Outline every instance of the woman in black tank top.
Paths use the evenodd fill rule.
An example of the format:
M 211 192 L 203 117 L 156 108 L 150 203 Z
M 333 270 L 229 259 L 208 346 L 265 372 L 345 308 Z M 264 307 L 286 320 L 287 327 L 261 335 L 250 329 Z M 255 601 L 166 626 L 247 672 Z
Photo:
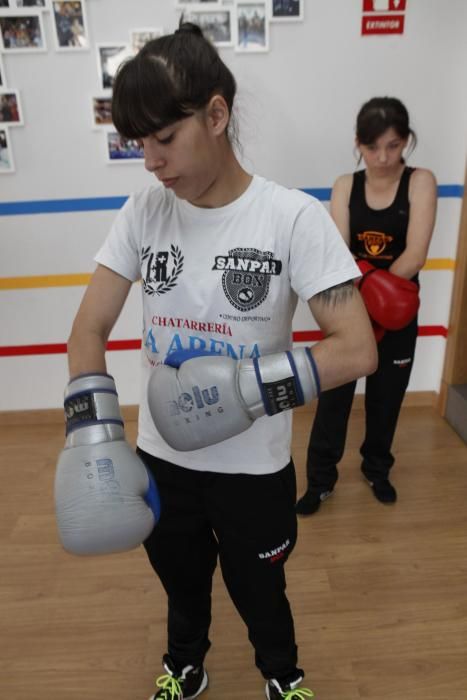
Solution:
M 372 99 L 363 105 L 357 117 L 356 134 L 356 147 L 366 167 L 354 173 L 340 176 L 334 185 L 331 200 L 331 215 L 362 269 L 364 265 L 390 272 L 389 280 L 395 287 L 380 297 L 384 307 L 383 318 L 391 319 L 397 308 L 399 286 L 408 285 L 404 280 L 411 280 L 418 285 L 418 273 L 425 263 L 435 221 L 437 194 L 435 177 L 430 170 L 406 166 L 403 154 L 416 146 L 416 136 L 409 124 L 409 115 L 404 105 L 396 98 L 381 97 Z M 362 457 L 361 470 L 377 499 L 384 504 L 396 502 L 396 490 L 389 480 L 389 473 L 394 461 L 391 449 L 401 405 L 408 385 L 412 367 L 418 328 L 416 313 L 411 321 L 398 330 L 388 330 L 372 320 L 378 345 L 379 362 L 377 372 L 366 378 L 365 395 L 366 429 L 360 452 Z M 309 515 L 317 511 L 323 501 L 331 495 L 338 478 L 337 465 L 343 456 L 348 421 L 357 382 L 352 383 L 321 393 L 310 437 L 307 459 L 307 490 L 295 507 L 298 515 Z M 362 296 L 373 294 L 374 283 L 386 275 L 372 271 L 365 281 L 366 289 Z

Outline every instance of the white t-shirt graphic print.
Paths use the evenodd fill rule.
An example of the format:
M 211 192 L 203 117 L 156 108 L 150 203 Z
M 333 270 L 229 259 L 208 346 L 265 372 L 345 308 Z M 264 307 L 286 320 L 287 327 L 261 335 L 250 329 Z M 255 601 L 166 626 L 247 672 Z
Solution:
M 247 190 L 235 201 L 221 208 L 211 209 L 196 207 L 176 197 L 172 192 L 156 185 L 131 196 L 120 211 L 104 244 L 96 256 L 96 261 L 134 282 L 141 279 L 144 325 L 142 343 L 143 379 L 137 444 L 145 451 L 173 463 L 195 470 L 261 474 L 279 471 L 290 461 L 291 411 L 256 420 L 248 431 L 216 445 L 191 452 L 177 452 L 167 445 L 155 428 L 147 406 L 146 387 L 152 368 L 165 360 L 168 353 L 181 349 L 204 350 L 239 359 L 283 351 L 292 348 L 292 321 L 298 297 L 305 301 L 325 289 L 359 276 L 359 270 L 325 207 L 316 199 L 297 190 L 290 190 L 255 175 Z

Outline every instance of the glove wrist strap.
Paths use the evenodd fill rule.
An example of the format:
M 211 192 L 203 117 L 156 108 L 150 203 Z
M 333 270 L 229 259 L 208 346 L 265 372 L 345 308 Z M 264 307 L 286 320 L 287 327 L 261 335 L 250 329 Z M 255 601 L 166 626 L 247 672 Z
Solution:
M 251 415 L 255 418 L 265 414 L 272 415 L 310 402 L 320 394 L 320 386 L 318 373 L 310 348 L 297 348 L 291 351 L 277 353 L 254 359 L 252 362 L 257 381 L 256 386 L 249 373 L 240 372 L 240 391 Z M 242 385 L 243 376 L 245 380 Z M 249 378 L 248 386 L 246 383 Z
M 83 432 L 78 440 L 78 444 L 87 444 L 117 439 L 122 439 L 115 436 L 123 435 L 123 420 L 121 414 L 114 380 L 110 375 L 90 374 L 77 377 L 72 379 L 66 388 L 64 405 L 65 413 L 67 442 L 76 444 L 76 439 L 67 440 L 78 430 Z

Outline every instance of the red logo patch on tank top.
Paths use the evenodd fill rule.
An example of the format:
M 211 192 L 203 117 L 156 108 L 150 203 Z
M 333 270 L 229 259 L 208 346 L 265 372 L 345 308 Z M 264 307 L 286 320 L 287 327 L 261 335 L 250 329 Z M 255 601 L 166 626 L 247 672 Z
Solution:
M 363 241 L 366 252 L 371 256 L 378 256 L 382 254 L 389 243 L 393 241 L 393 236 L 384 233 L 372 231 L 366 231 L 357 235 L 358 240 Z

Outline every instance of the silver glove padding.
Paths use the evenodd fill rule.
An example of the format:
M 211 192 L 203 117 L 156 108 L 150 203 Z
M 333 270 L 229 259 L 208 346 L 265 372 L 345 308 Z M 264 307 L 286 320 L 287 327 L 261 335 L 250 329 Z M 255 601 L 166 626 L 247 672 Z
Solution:
M 152 477 L 142 461 L 126 441 L 114 380 L 108 374 L 81 375 L 71 380 L 65 392 L 65 414 L 67 425 L 66 446 L 59 456 L 55 478 L 55 506 L 59 537 L 64 548 L 72 554 L 83 555 L 104 554 L 123 551 L 139 546 L 151 533 L 160 515 L 160 506 L 157 488 Z
M 255 420 L 266 414 L 271 415 L 309 402 L 319 394 L 319 379 L 311 351 L 307 348 L 297 348 L 292 351 L 273 354 L 258 359 L 237 361 L 228 357 L 216 355 L 192 356 L 176 368 L 166 364 L 156 366 L 150 378 L 148 386 L 148 404 L 155 426 L 165 441 L 175 450 L 190 451 L 206 447 L 233 437 L 249 428 Z

